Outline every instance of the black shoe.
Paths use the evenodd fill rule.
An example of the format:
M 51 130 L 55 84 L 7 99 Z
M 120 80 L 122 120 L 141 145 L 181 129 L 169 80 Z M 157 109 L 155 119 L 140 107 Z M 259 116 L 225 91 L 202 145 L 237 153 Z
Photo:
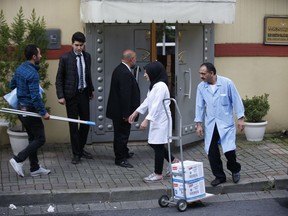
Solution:
M 211 185 L 215 187 L 216 186 L 222 183 L 226 182 L 226 179 L 222 179 L 216 178 L 211 182 Z
M 76 164 L 80 163 L 81 159 L 81 157 L 77 155 L 74 155 L 71 162 L 72 164 Z
M 93 158 L 92 154 L 84 150 L 83 149 L 82 156 L 84 158 L 89 159 L 93 159 Z
M 134 156 L 134 152 L 130 152 L 127 154 L 127 158 L 130 158 Z
M 238 183 L 240 179 L 240 172 L 236 172 L 238 173 L 232 173 L 232 179 L 234 183 Z
M 115 162 L 116 165 L 127 168 L 133 168 L 133 164 L 132 166 L 127 160 L 126 160 L 119 162 Z

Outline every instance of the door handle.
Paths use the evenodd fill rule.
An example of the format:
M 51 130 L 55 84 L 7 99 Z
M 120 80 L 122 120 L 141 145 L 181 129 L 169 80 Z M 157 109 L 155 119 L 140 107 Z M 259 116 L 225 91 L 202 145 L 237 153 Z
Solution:
M 192 84 L 192 80 L 191 79 L 192 75 L 191 68 L 190 68 L 184 72 L 185 74 L 188 73 L 189 77 L 189 84 L 188 93 L 185 93 L 184 96 L 188 96 L 189 99 L 191 99 L 191 94 Z
M 140 66 L 137 66 L 136 69 L 135 74 L 135 78 L 138 83 L 139 81 L 139 72 L 141 71 Z

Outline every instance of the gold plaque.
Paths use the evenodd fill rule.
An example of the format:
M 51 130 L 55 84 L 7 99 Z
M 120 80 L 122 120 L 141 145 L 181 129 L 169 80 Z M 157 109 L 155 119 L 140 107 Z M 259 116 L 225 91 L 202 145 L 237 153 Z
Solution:
M 288 16 L 284 16 L 286 17 L 265 17 L 264 20 L 264 44 L 279 45 L 288 45 Z

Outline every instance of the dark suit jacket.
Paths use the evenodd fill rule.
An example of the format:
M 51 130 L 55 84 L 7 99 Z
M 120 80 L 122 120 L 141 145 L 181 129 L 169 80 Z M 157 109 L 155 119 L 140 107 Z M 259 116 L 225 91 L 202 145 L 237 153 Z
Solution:
M 56 91 L 58 99 L 63 98 L 67 100 L 71 99 L 75 95 L 78 90 L 79 77 L 78 74 L 76 55 L 72 49 L 70 52 L 64 54 L 60 57 L 58 69 L 56 77 Z M 85 74 L 87 86 L 89 93 L 90 97 L 94 90 L 93 83 L 92 85 L 91 70 L 91 57 L 89 53 L 82 51 L 85 62 Z
M 122 63 L 117 66 L 113 72 L 111 80 L 110 90 L 109 95 L 106 112 L 106 116 L 112 120 L 116 120 L 120 119 L 127 118 L 137 109 L 140 104 L 140 92 L 138 84 L 136 80 L 131 71 Z

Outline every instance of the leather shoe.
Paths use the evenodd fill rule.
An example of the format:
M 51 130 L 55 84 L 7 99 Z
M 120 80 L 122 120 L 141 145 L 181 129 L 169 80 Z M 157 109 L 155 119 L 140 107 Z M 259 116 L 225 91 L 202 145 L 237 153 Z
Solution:
M 134 152 L 130 152 L 127 154 L 127 158 L 130 158 L 134 156 Z
M 222 179 L 216 178 L 211 182 L 211 185 L 215 187 L 216 186 L 222 183 L 226 182 L 226 179 Z
M 93 158 L 92 154 L 84 150 L 83 149 L 82 156 L 84 158 L 89 159 L 93 159 Z
M 232 173 L 232 179 L 234 183 L 238 183 L 240 179 L 240 172 L 236 172 L 238 173 Z
M 127 160 L 124 160 L 120 162 L 115 162 L 116 165 L 127 168 L 133 168 L 133 164 L 132 166 Z
M 81 157 L 77 155 L 74 155 L 71 162 L 72 164 L 76 164 L 80 163 L 81 159 Z

